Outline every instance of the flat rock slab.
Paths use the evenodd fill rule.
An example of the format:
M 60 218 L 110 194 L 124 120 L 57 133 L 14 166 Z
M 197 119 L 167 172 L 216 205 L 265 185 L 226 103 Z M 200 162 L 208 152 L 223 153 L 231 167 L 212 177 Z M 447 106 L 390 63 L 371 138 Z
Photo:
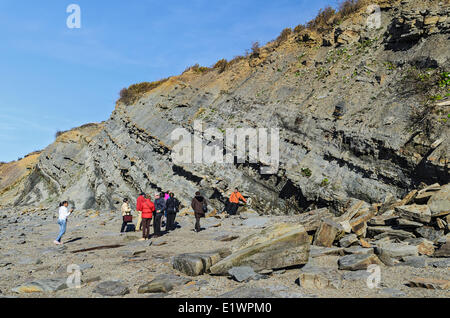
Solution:
M 377 254 L 383 254 L 392 258 L 399 258 L 409 256 L 418 256 L 418 250 L 417 246 L 413 246 L 405 244 L 399 243 L 386 243 L 379 246 L 377 248 Z
M 178 286 L 187 284 L 191 280 L 186 278 L 174 275 L 170 275 L 162 274 L 153 279 L 152 281 L 139 287 L 138 292 L 139 294 L 154 293 L 168 293 L 173 289 Z
M 365 281 L 370 277 L 371 273 L 366 270 L 359 270 L 355 271 L 345 272 L 342 276 L 343 281 L 344 280 L 353 281 L 358 281 L 363 280 Z
M 396 214 L 401 217 L 412 221 L 415 221 L 423 223 L 430 223 L 432 214 L 430 208 L 426 205 L 420 205 L 415 204 L 411 205 L 407 205 L 396 207 L 395 208 Z
M 341 276 L 336 269 L 323 267 L 316 267 L 306 267 L 301 270 L 300 275 L 298 281 L 300 286 L 304 288 L 313 289 L 317 289 L 330 288 L 339 289 L 341 286 Z
M 324 247 L 312 245 L 310 248 L 310 256 L 313 257 L 318 257 L 328 255 L 339 255 L 343 256 L 344 254 L 344 248 L 338 247 Z
M 423 256 L 409 256 L 403 258 L 403 262 L 396 264 L 396 266 L 408 266 L 418 268 L 423 268 L 427 267 L 428 263 L 428 261 L 427 263 L 428 258 Z
M 442 216 L 450 214 L 450 184 L 446 184 L 448 185 L 443 186 L 440 191 L 439 191 L 434 194 L 433 195 L 428 202 L 428 206 L 430 210 L 433 217 Z
M 344 252 L 347 254 L 374 254 L 374 248 L 366 248 L 357 246 L 354 246 L 346 248 L 345 247 Z
M 412 233 L 404 230 L 394 229 L 390 227 L 382 226 L 378 227 L 368 227 L 368 228 L 367 232 L 368 236 L 372 236 L 377 240 L 385 238 L 397 238 L 401 240 L 409 239 L 411 238 L 415 238 L 416 236 Z
M 449 268 L 450 266 L 450 258 L 441 258 L 443 259 L 438 259 L 428 260 L 428 265 L 437 268 Z
M 216 298 L 276 298 L 280 296 L 278 295 L 265 289 L 253 287 L 250 287 L 242 286 L 221 295 Z
M 420 237 L 428 239 L 429 241 L 436 242 L 442 237 L 444 236 L 444 230 L 435 230 L 434 228 L 427 226 L 426 226 L 419 228 L 415 229 L 415 233 Z
M 241 282 L 249 280 L 257 276 L 258 275 L 251 267 L 247 266 L 242 266 L 240 267 L 235 267 L 231 268 L 228 272 L 236 281 Z
M 446 243 L 441 246 L 437 251 L 436 249 L 434 256 L 437 257 L 450 257 L 450 240 L 447 239 Z
M 450 288 L 450 281 L 448 280 L 438 279 L 428 278 L 416 277 L 408 282 L 406 285 L 410 287 L 416 287 L 429 289 L 442 290 L 446 290 Z
M 338 265 L 340 270 L 350 270 L 354 271 L 358 270 L 367 269 L 369 265 L 374 264 L 380 265 L 381 262 L 376 255 L 372 254 L 352 254 L 341 257 L 338 261 Z
M 129 294 L 129 290 L 126 286 L 119 282 L 115 281 L 106 281 L 97 285 L 93 292 L 99 294 L 103 296 L 122 296 L 128 294 Z
M 211 273 L 217 275 L 227 275 L 230 268 L 241 266 L 250 266 L 256 271 L 260 271 L 266 269 L 278 269 L 298 265 L 303 265 L 308 262 L 310 245 L 309 237 L 303 226 L 297 224 L 281 223 L 272 226 L 264 230 L 244 238 L 233 253 L 210 268 Z
M 61 290 L 68 288 L 67 283 L 66 285 L 67 278 L 58 278 L 54 279 L 47 279 L 32 281 L 21 285 L 12 289 L 13 292 L 21 294 L 40 292 L 53 292 Z
M 346 248 L 359 241 L 358 238 L 356 234 L 350 234 L 345 236 L 340 240 L 339 241 L 339 245 L 342 247 Z

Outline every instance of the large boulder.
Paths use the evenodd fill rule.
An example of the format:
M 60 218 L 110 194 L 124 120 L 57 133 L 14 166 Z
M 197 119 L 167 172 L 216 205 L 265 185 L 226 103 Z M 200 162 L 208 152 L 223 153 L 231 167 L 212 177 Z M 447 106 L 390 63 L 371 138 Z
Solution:
M 258 233 L 249 236 L 243 239 L 240 244 L 231 255 L 222 260 L 210 268 L 211 274 L 222 275 L 227 275 L 230 268 L 240 266 L 249 266 L 258 272 L 265 269 L 275 269 L 306 264 L 309 258 L 310 242 L 309 236 L 302 225 L 287 223 L 280 223 L 267 228 Z

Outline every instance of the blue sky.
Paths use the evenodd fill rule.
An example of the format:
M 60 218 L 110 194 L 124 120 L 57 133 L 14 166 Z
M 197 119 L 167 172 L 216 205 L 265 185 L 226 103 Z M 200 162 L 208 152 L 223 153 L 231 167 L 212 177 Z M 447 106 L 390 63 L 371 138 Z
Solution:
M 307 1 L 303 0 L 230 0 L 226 1 L 206 0 L 168 0 L 162 1 L 140 0 L 117 1 L 93 0 L 46 0 L 42 1 L 0 0 L 0 161 L 12 161 L 33 151 L 42 149 L 54 141 L 55 132 L 72 128 L 86 123 L 107 120 L 114 108 L 118 93 L 122 88 L 138 82 L 156 80 L 181 73 L 189 66 L 197 63 L 208 66 L 223 58 L 230 59 L 245 52 L 256 40 L 263 44 L 277 37 L 284 27 L 294 27 L 313 18 L 319 10 L 327 5 L 336 6 L 336 0 Z M 81 29 L 69 29 L 66 25 L 68 14 L 65 9 L 72 3 L 81 6 Z

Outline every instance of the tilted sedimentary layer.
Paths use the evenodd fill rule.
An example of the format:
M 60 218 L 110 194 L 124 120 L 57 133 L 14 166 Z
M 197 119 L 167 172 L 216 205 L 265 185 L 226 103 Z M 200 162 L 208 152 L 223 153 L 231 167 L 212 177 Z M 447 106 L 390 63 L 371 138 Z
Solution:
M 193 69 L 167 80 L 130 105 L 119 102 L 109 119 L 104 123 L 87 125 L 65 133 L 41 153 L 31 172 L 13 187 L 1 189 L 0 206 L 54 206 L 60 199 L 69 199 L 80 209 L 117 209 L 123 197 L 135 197 L 140 191 L 173 190 L 187 206 L 194 192 L 200 188 L 217 209 L 222 209 L 224 201 L 233 187 L 238 186 L 250 200 L 252 208 L 262 213 L 275 214 L 299 212 L 313 206 L 328 205 L 337 210 L 347 203 L 349 198 L 357 198 L 369 202 L 381 202 L 388 193 L 400 197 L 421 183 L 449 183 L 449 108 L 445 95 L 449 88 L 431 80 L 444 78 L 449 69 L 450 6 L 445 2 L 431 1 L 424 3 L 419 1 L 399 2 L 380 1 L 381 23 L 377 29 L 366 23 L 369 15 L 365 8 L 349 17 L 330 32 L 322 35 L 308 29 L 290 34 L 284 42 L 272 42 L 245 58 L 228 65 L 224 71 L 216 69 L 200 72 Z M 171 133 L 179 127 L 193 132 L 195 120 L 202 121 L 205 128 L 214 127 L 224 132 L 226 128 L 280 128 L 280 166 L 276 174 L 266 175 L 260 173 L 261 163 L 205 164 L 175 164 L 170 156 L 176 141 L 171 139 Z M 427 86 L 439 92 L 439 96 L 428 96 Z M 212 142 L 203 138 L 205 144 Z

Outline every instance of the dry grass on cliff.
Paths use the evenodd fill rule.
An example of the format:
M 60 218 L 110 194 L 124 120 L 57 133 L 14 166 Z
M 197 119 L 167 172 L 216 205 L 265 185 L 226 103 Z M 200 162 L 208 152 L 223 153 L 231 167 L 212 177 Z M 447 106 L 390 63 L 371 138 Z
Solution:
M 167 78 L 161 80 L 152 82 L 145 82 L 134 84 L 127 88 L 123 88 L 120 92 L 119 102 L 129 105 L 132 104 L 138 100 L 146 93 L 151 91 L 159 86 L 168 80 Z
M 271 42 L 275 47 L 279 46 L 290 38 L 292 34 L 299 33 L 305 30 L 313 30 L 320 33 L 324 33 L 329 31 L 334 27 L 369 3 L 376 2 L 376 0 L 371 1 L 367 0 L 345 0 L 340 2 L 338 10 L 328 7 L 321 9 L 316 17 L 305 25 L 301 24 L 293 29 L 289 28 L 285 28 L 276 39 Z M 229 61 L 221 59 L 211 67 L 207 67 L 196 64 L 187 68 L 182 74 L 191 73 L 202 75 L 212 71 L 216 71 L 220 74 L 241 61 L 249 58 L 260 51 L 259 43 L 255 42 L 252 48 L 252 52 L 244 55 L 237 56 Z M 168 78 L 153 82 L 146 82 L 135 84 L 121 90 L 118 102 L 123 104 L 130 105 L 134 103 L 138 100 L 146 93 L 148 93 L 168 80 Z

